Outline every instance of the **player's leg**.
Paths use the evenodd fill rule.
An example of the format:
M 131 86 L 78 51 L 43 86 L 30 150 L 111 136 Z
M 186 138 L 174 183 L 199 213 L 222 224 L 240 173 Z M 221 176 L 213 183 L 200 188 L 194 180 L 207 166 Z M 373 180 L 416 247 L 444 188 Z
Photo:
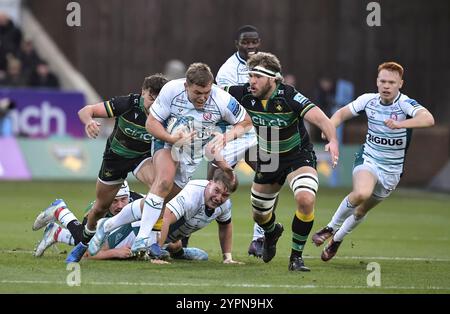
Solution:
M 264 262 L 268 262 L 273 259 L 276 253 L 276 244 L 284 229 L 282 225 L 276 222 L 276 217 L 273 210 L 281 185 L 277 183 L 267 184 L 258 183 L 254 182 L 251 191 L 251 201 L 253 209 L 253 219 L 264 231 L 265 240 L 264 240 L 262 257 Z
M 50 222 L 46 227 L 43 234 L 43 237 L 35 249 L 34 256 L 36 257 L 40 257 L 44 254 L 45 250 L 57 242 L 58 236 L 58 235 L 61 231 L 62 228 L 57 224 L 53 222 Z
M 146 158 L 140 163 L 137 166 L 133 171 L 134 176 L 141 182 L 147 185 L 148 189 L 150 190 L 155 178 L 155 172 L 153 162 L 151 157 L 147 157 L 149 158 Z
M 319 185 L 317 172 L 312 166 L 302 166 L 289 174 L 287 178 L 290 187 L 293 191 L 297 206 L 292 222 L 292 243 L 289 267 L 289 270 L 294 271 L 310 271 L 304 264 L 302 256 L 303 251 L 314 222 L 314 209 L 317 190 Z
M 252 239 L 248 249 L 248 254 L 260 258 L 262 257 L 264 240 L 264 230 L 256 223 L 254 223 Z M 256 134 L 247 136 L 250 138 L 246 141 L 248 142 L 247 148 L 244 153 L 244 159 L 248 166 L 252 167 L 252 170 L 256 171 L 257 163 L 257 141 Z M 274 205 L 273 210 L 275 211 L 278 201 L 278 196 Z
M 57 199 L 47 208 L 40 213 L 37 217 L 33 225 L 33 230 L 37 230 L 41 228 L 46 221 L 47 225 L 53 222 L 58 222 L 71 233 L 73 237 L 76 244 L 82 240 L 83 227 L 76 217 L 70 210 L 62 199 Z
M 363 193 L 364 201 L 355 208 L 353 215 L 348 216 L 343 223 L 341 228 L 335 233 L 333 237 L 324 249 L 321 258 L 325 261 L 330 260 L 336 253 L 345 236 L 351 232 L 365 219 L 367 212 L 379 204 L 380 202 L 388 197 L 396 187 L 400 179 L 400 174 L 396 174 L 384 173 L 373 167 L 368 172 L 374 175 L 376 174 L 376 183 L 372 189 L 372 193 L 367 199 Z M 365 181 L 370 177 L 364 177 L 364 169 L 360 168 L 360 171 L 356 172 L 354 176 L 354 190 L 357 190 L 357 186 L 365 185 Z
M 353 169 L 353 187 L 352 192 L 343 199 L 329 223 L 323 228 L 313 235 L 312 239 L 316 246 L 320 246 L 337 231 L 348 217 L 354 213 L 356 207 L 366 200 L 369 199 L 373 192 L 378 180 L 376 169 L 365 164 L 360 164 Z
M 331 239 L 324 248 L 321 255 L 321 259 L 324 261 L 328 261 L 333 258 L 336 254 L 345 236 L 352 232 L 365 218 L 368 211 L 378 205 L 383 199 L 371 196 L 366 200 L 358 206 L 356 207 L 355 212 L 345 219 L 340 229 L 336 231 L 336 232 Z
M 79 262 L 88 248 L 88 244 L 96 232 L 98 220 L 104 217 L 108 211 L 113 201 L 123 182 L 126 178 L 129 171 L 131 171 L 134 160 L 125 159 L 112 153 L 104 157 L 97 181 L 96 188 L 96 199 L 93 206 L 89 212 L 87 218 L 87 222 L 84 228 L 81 242 L 77 244 L 67 257 L 66 262 Z
M 86 244 L 89 242 L 96 230 L 97 221 L 105 216 L 109 209 L 113 201 L 123 182 L 123 180 L 115 181 L 111 182 L 99 180 L 98 178 L 96 186 L 96 199 L 92 208 L 89 212 L 87 218 L 87 223 L 84 230 L 82 243 Z
M 122 226 L 133 222 L 141 219 L 142 213 L 143 203 L 143 199 L 138 199 L 134 201 L 125 205 L 119 213 L 110 219 L 106 220 L 103 226 L 105 233 L 108 233 Z M 145 156 L 136 160 L 133 166 L 134 170 L 132 172 L 135 177 L 140 181 L 145 184 L 150 188 L 154 180 L 154 170 L 152 161 L 152 157 L 145 157 Z
M 141 220 L 141 227 L 132 248 L 133 253 L 146 250 L 146 241 L 153 227 L 159 218 L 162 217 L 163 211 L 164 200 L 169 194 L 172 189 L 176 168 L 176 164 L 172 158 L 170 149 L 164 148 L 165 149 L 160 149 L 153 155 L 153 162 L 155 175 L 154 182 L 149 192 L 143 202 L 143 208 Z

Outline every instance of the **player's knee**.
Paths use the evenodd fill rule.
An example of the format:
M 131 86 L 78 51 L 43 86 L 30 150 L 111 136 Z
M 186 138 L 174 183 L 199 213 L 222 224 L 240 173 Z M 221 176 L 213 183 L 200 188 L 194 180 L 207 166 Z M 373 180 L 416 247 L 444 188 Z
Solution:
M 300 192 L 295 195 L 295 199 L 298 207 L 298 209 L 301 213 L 308 214 L 311 212 L 314 207 L 315 201 L 315 194 L 308 192 Z
M 252 187 L 251 194 L 251 201 L 253 210 L 253 214 L 254 220 L 258 222 L 268 215 L 272 212 L 275 204 L 278 193 L 262 193 L 255 191 Z
M 319 183 L 317 175 L 310 173 L 303 173 L 294 177 L 291 181 L 289 185 L 293 192 L 298 204 L 300 204 L 299 201 L 306 202 L 311 199 L 314 201 L 317 190 L 318 192 Z M 310 196 L 304 196 L 308 194 Z
M 161 194 L 166 194 L 170 193 L 171 190 L 173 185 L 173 178 L 171 179 L 170 179 L 166 177 L 158 179 L 155 185 L 158 190 L 158 195 Z
M 360 204 L 365 201 L 369 199 L 372 194 L 372 191 L 361 189 L 359 189 L 352 192 L 352 201 L 353 199 L 352 205 L 354 202 L 354 205 Z

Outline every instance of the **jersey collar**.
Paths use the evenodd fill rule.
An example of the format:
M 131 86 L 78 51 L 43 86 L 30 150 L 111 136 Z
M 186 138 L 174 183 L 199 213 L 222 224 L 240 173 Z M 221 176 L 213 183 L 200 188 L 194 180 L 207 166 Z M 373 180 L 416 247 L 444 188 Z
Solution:
M 379 97 L 379 103 L 383 106 L 389 106 L 397 102 L 399 99 L 401 95 L 400 91 L 398 94 L 399 95 L 397 95 L 392 103 L 386 104 L 382 103 L 381 98 L 381 94 Z
M 246 65 L 246 61 L 240 57 L 239 52 L 237 52 L 235 53 L 236 57 L 240 63 Z

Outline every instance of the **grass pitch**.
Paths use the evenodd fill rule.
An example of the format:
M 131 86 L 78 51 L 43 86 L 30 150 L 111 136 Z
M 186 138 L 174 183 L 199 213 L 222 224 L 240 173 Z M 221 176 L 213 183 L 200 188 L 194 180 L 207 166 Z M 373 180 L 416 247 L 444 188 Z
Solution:
M 277 219 L 285 225 L 285 231 L 278 244 L 277 256 L 268 264 L 246 255 L 253 227 L 249 199 L 249 187 L 242 186 L 232 197 L 234 232 L 233 257 L 246 265 L 222 265 L 216 224 L 212 224 L 192 236 L 190 246 L 202 248 L 209 253 L 209 260 L 205 262 L 174 261 L 169 265 L 156 265 L 141 261 L 81 261 L 81 287 L 69 287 L 65 281 L 69 274 L 64 261 L 70 247 L 60 244 L 54 249 L 50 248 L 41 259 L 32 256 L 33 247 L 41 238 L 43 230 L 32 232 L 31 226 L 38 212 L 46 207 L 56 198 L 63 198 L 75 214 L 80 218 L 85 207 L 94 197 L 95 182 L 0 182 L 0 293 L 161 293 L 165 294 L 198 293 L 298 294 L 305 293 L 450 293 L 450 195 L 437 194 L 418 191 L 398 190 L 386 201 L 370 212 L 368 218 L 343 242 L 335 259 L 325 263 L 320 260 L 321 248 L 315 248 L 309 240 L 304 253 L 306 264 L 313 270 L 309 273 L 292 273 L 287 270 L 291 241 L 290 226 L 295 207 L 291 191 L 283 189 L 277 211 Z M 326 224 L 349 189 L 329 189 L 321 188 L 318 194 L 314 232 Z M 367 276 L 372 272 L 366 268 L 370 262 L 379 263 L 381 272 L 381 287 L 367 287 Z M 136 183 L 131 188 L 145 193 L 143 186 Z

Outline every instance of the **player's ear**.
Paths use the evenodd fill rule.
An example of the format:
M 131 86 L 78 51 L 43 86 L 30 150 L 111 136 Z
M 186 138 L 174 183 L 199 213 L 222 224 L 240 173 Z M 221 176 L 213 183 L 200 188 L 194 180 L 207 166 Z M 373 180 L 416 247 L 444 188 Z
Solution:
M 399 85 L 399 89 L 402 88 L 404 82 L 405 81 L 401 80 Z

